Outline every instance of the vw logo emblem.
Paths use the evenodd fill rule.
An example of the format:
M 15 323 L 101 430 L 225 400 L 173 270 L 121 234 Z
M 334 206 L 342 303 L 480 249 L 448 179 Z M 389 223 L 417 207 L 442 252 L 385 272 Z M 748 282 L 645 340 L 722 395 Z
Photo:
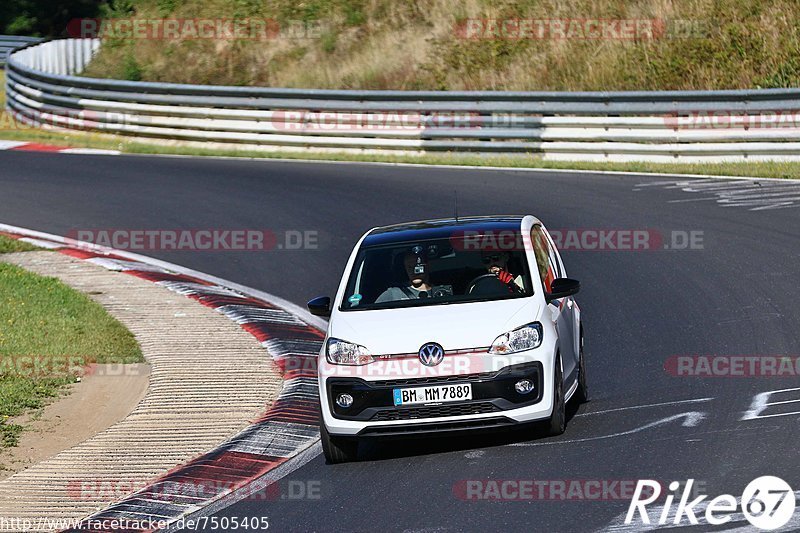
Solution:
M 444 355 L 444 350 L 438 343 L 427 343 L 421 347 L 419 351 L 419 358 L 421 363 L 430 367 L 435 366 L 442 362 Z

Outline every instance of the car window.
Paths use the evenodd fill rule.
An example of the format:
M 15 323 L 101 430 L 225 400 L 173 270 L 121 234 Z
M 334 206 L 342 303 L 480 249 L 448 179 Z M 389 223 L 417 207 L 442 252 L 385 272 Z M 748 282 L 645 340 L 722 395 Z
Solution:
M 539 224 L 535 224 L 531 230 L 531 239 L 535 254 L 537 265 L 542 283 L 545 292 L 550 292 L 552 281 L 560 276 L 559 265 L 555 251 L 546 235 L 543 227 Z
M 344 311 L 458 303 L 523 297 L 533 295 L 533 289 L 524 249 L 518 231 L 512 245 L 476 244 L 484 242 L 471 235 L 468 242 L 461 238 L 407 241 L 377 246 L 367 246 L 359 250 L 349 276 L 340 309 Z

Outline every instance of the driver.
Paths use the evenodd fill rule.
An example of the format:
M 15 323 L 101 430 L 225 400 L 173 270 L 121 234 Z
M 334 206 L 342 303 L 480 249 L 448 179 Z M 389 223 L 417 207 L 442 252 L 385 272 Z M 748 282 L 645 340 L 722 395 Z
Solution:
M 408 277 L 408 283 L 399 287 L 390 287 L 385 291 L 376 299 L 376 303 L 401 300 L 426 298 L 430 296 L 431 288 L 429 276 L 429 268 L 427 258 L 423 247 L 418 245 L 413 247 L 404 254 L 403 262 L 406 273 Z
M 503 283 L 507 286 L 511 292 L 524 292 L 524 283 L 522 275 L 515 276 L 509 272 L 508 265 L 510 254 L 506 251 L 481 251 L 481 260 L 486 267 L 489 273 L 494 274 Z

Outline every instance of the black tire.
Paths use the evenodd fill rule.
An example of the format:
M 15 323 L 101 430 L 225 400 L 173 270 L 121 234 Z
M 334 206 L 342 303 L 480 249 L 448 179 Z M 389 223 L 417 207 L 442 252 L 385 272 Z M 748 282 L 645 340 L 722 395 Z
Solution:
M 556 358 L 554 366 L 554 382 L 553 405 L 553 411 L 547 423 L 546 434 L 549 436 L 555 436 L 563 434 L 566 429 L 566 414 L 564 394 L 563 375 L 561 367 L 560 356 Z
M 357 460 L 358 454 L 358 441 L 356 438 L 340 437 L 333 436 L 329 434 L 322 420 L 320 426 L 320 433 L 323 451 L 326 461 L 330 464 L 338 464 Z
M 587 403 L 590 399 L 586 374 L 584 344 L 584 338 L 583 329 L 581 328 L 579 347 L 579 381 L 575 396 L 579 404 Z

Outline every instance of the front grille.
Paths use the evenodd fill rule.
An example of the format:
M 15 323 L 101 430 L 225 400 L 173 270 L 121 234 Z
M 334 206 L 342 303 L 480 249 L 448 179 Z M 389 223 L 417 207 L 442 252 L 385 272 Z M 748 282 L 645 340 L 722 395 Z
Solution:
M 370 420 L 375 421 L 390 421 L 418 419 L 467 415 L 489 413 L 502 410 L 490 402 L 477 402 L 468 404 L 446 405 L 382 410 L 373 415 Z
M 483 373 L 435 377 L 399 379 L 376 381 L 369 382 L 371 386 L 380 387 L 387 387 L 415 385 L 444 384 L 457 382 L 462 383 L 480 381 L 491 379 L 496 376 L 497 372 L 487 372 Z

